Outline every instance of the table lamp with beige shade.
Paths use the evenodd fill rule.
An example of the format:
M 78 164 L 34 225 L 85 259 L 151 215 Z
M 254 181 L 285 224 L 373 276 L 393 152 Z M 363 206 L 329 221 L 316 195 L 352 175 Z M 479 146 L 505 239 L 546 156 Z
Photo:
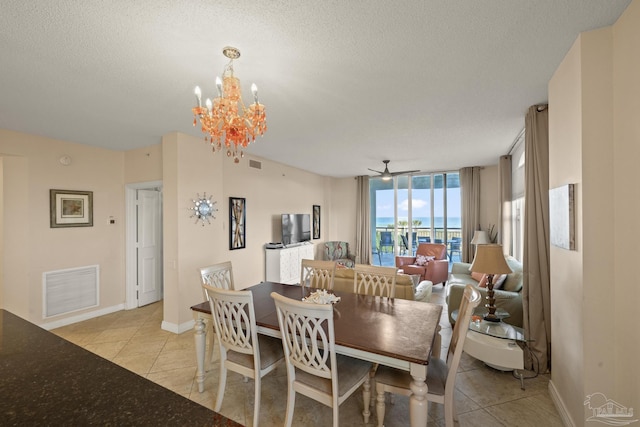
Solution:
M 475 230 L 474 234 L 470 243 L 474 245 L 488 244 L 491 243 L 489 239 L 487 231 L 479 230 Z
M 489 303 L 484 306 L 488 309 L 488 313 L 484 316 L 484 320 L 495 322 L 499 322 L 500 318 L 496 315 L 495 296 L 493 288 L 494 284 L 493 281 L 494 275 L 507 274 L 512 272 L 505 259 L 502 246 L 498 244 L 479 244 L 476 249 L 476 254 L 470 269 L 473 272 L 479 272 L 487 275 L 487 294 L 486 298 Z

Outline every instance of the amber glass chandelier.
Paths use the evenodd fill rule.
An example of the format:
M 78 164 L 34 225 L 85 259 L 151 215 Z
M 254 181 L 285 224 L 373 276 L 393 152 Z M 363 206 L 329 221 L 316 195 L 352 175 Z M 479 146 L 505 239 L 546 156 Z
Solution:
M 226 148 L 228 157 L 234 156 L 234 163 L 239 163 L 239 157 L 244 157 L 243 149 L 259 135 L 263 135 L 267 129 L 265 107 L 258 102 L 257 86 L 253 83 L 251 88 L 255 102 L 247 108 L 242 101 L 240 81 L 233 74 L 233 60 L 240 58 L 240 51 L 233 47 L 225 47 L 222 52 L 231 61 L 224 67 L 223 80 L 216 76 L 216 83 L 218 95 L 212 100 L 207 97 L 204 108 L 201 102 L 201 90 L 198 86 L 194 89 L 197 100 L 197 106 L 192 109 L 194 116 L 193 126 L 197 125 L 196 117 L 200 119 L 202 130 L 206 135 L 204 140 L 210 143 L 214 152 L 222 150 L 223 144 Z

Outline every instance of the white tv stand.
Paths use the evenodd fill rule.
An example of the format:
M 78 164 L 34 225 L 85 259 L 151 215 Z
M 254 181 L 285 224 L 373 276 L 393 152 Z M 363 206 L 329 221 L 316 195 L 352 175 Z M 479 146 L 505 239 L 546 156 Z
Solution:
M 301 259 L 314 259 L 314 245 L 310 242 L 304 242 L 302 243 L 292 244 L 282 248 L 272 249 L 265 248 L 266 260 L 265 264 L 266 270 L 266 281 L 288 284 L 296 284 L 300 281 Z

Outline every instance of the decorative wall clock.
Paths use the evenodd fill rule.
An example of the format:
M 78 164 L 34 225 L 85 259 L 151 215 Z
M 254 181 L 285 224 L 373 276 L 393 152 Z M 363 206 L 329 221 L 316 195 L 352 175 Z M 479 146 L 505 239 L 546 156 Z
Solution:
M 211 200 L 213 196 L 206 197 L 206 191 L 201 198 L 199 194 L 197 194 L 197 198 L 192 200 L 194 206 L 188 209 L 193 211 L 191 218 L 196 217 L 195 222 L 197 225 L 198 221 L 202 221 L 202 226 L 204 226 L 206 220 L 206 223 L 211 224 L 210 219 L 211 218 L 215 219 L 215 213 L 219 210 L 214 206 L 217 202 Z

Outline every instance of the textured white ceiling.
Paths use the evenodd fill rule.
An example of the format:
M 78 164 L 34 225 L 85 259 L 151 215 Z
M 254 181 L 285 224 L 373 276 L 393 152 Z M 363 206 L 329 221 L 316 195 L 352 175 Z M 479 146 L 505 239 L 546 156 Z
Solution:
M 3 0 L 0 4 L 0 128 L 9 129 L 118 150 L 125 150 L 160 143 L 162 135 L 175 130 L 201 137 L 200 129 L 192 127 L 193 86 L 201 85 L 204 97 L 215 95 L 215 76 L 221 74 L 227 59 L 220 53 L 227 44 L 241 49 L 242 56 L 233 66 L 243 85 L 244 98 L 250 98 L 249 86 L 254 81 L 260 89 L 260 100 L 267 106 L 268 132 L 246 152 L 324 175 L 341 177 L 368 174 L 367 168 L 382 170 L 382 159 L 391 159 L 390 170 L 442 171 L 473 165 L 496 164 L 498 156 L 506 153 L 523 127 L 527 107 L 547 101 L 547 82 L 580 32 L 612 24 L 631 0 L 421 0 L 394 1 L 370 0 L 187 1 L 153 0 L 53 0 L 45 1 Z

